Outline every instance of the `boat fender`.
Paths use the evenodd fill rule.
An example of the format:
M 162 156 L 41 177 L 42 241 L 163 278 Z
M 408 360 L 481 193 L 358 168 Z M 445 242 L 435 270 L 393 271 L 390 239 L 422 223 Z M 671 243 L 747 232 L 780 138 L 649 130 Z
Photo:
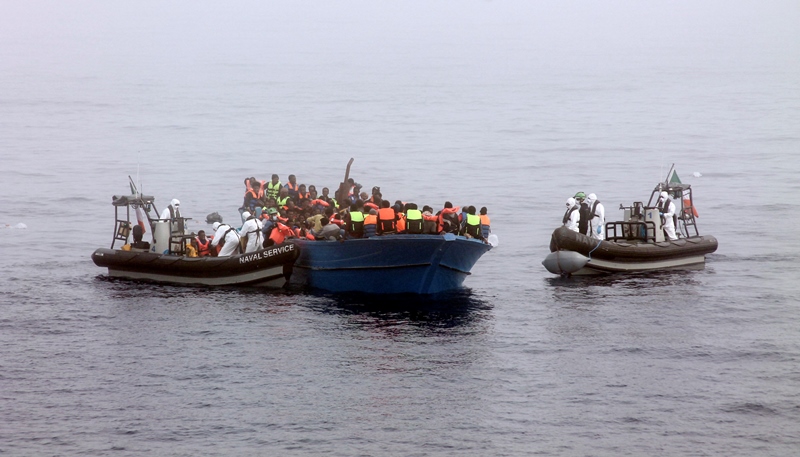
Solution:
M 550 273 L 562 275 L 568 275 L 578 271 L 586 265 L 590 259 L 575 251 L 562 250 L 551 252 L 542 262 L 542 264 Z

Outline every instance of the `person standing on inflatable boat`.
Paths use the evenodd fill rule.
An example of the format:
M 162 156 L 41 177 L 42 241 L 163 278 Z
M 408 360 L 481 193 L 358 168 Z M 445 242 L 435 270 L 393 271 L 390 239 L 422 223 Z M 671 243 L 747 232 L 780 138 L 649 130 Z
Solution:
M 600 240 L 605 240 L 604 226 L 605 222 L 604 207 L 597 199 L 596 195 L 594 193 L 590 193 L 586 199 L 586 204 L 588 205 L 590 213 L 589 214 L 589 235 L 595 239 Z
M 262 248 L 263 241 L 262 224 L 260 220 L 249 212 L 245 211 L 242 215 L 245 221 L 240 230 L 240 237 L 245 238 L 247 241 L 245 249 L 245 253 L 249 253 L 254 252 Z
M 663 229 L 666 235 L 669 240 L 677 240 L 678 238 L 675 231 L 674 216 L 676 211 L 676 207 L 673 201 L 669 197 L 668 193 L 662 190 L 657 204 L 661 215 Z
M 579 210 L 579 205 L 574 197 L 569 197 L 566 202 L 567 209 L 563 217 L 562 222 L 564 226 L 573 231 L 578 232 L 579 227 L 578 226 L 580 217 Z

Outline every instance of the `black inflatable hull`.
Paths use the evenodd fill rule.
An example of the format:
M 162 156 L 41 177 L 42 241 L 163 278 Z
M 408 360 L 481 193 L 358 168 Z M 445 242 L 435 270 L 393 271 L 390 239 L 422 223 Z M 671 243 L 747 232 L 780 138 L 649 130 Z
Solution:
M 703 267 L 705 261 L 705 255 L 716 251 L 718 244 L 714 236 L 701 236 L 657 243 L 649 243 L 638 241 L 601 241 L 578 233 L 561 226 L 552 233 L 550 247 L 551 253 L 543 263 L 550 273 L 582 275 L 624 272 L 631 272 L 670 269 Z M 573 252 L 580 255 L 569 254 L 565 251 Z
M 282 287 L 289 279 L 292 273 L 293 265 L 299 254 L 299 248 L 290 242 L 251 253 L 224 257 L 209 257 L 195 258 L 138 251 L 126 251 L 115 249 L 97 249 L 92 255 L 92 259 L 97 266 L 106 267 L 110 277 L 149 281 L 172 284 L 218 286 L 251 286 Z

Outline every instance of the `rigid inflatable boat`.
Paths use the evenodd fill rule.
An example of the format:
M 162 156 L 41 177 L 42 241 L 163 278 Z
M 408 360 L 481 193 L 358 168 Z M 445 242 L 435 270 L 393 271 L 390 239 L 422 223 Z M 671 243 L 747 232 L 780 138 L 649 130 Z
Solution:
M 625 213 L 622 221 L 609 222 L 605 224 L 605 239 L 601 240 L 573 231 L 564 226 L 557 228 L 552 234 L 549 254 L 542 263 L 550 273 L 562 275 L 582 275 L 674 269 L 702 268 L 705 263 L 705 255 L 716 251 L 718 244 L 713 236 L 700 236 L 695 222 L 698 215 L 693 203 L 691 186 L 680 182 L 676 174 L 670 181 L 657 184 L 647 205 L 636 201 L 630 207 L 619 206 Z M 659 208 L 655 206 L 662 191 L 666 191 L 676 204 L 675 223 L 678 239 L 670 240 L 665 236 Z
M 154 197 L 139 194 L 131 181 L 132 196 L 114 196 L 111 201 L 115 209 L 115 232 L 110 248 L 98 248 L 91 256 L 96 265 L 107 268 L 109 277 L 187 285 L 226 286 L 247 286 L 283 287 L 292 275 L 292 267 L 299 254 L 299 246 L 289 243 L 276 245 L 254 252 L 223 257 L 192 257 L 188 255 L 187 245 L 196 234 L 187 234 L 184 229 L 187 218 L 177 217 L 170 220 L 158 219 L 154 214 Z M 142 241 L 135 236 L 131 239 L 132 234 L 147 232 L 152 232 L 152 243 Z M 137 224 L 131 223 L 131 209 L 136 214 Z

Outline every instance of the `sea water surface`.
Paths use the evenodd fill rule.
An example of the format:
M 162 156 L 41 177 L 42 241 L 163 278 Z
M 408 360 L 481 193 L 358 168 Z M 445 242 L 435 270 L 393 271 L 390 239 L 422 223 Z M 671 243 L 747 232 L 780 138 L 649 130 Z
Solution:
M 795 2 L 557 2 L 475 2 L 131 3 L 31 1 L 6 4 L 0 27 L 0 455 L 416 455 L 420 456 L 623 455 L 794 455 L 800 452 L 800 238 L 797 234 L 800 161 L 800 12 Z M 92 250 L 110 245 L 114 226 L 111 196 L 129 193 L 128 175 L 162 208 L 177 197 L 193 230 L 208 229 L 204 216 L 214 211 L 235 222 L 245 177 L 296 174 L 300 183 L 336 187 L 351 156 L 355 160 L 350 174 L 367 190 L 379 185 L 386 197 L 439 207 L 448 199 L 457 205 L 487 206 L 501 244 L 478 261 L 463 290 L 437 297 L 377 297 L 282 290 L 183 288 L 111 280 L 89 260 Z M 681 179 L 694 187 L 699 230 L 720 240 L 704 270 L 587 278 L 554 278 L 540 265 L 568 198 L 578 191 L 595 192 L 610 218 L 621 217 L 620 205 L 645 200 L 673 163 Z

